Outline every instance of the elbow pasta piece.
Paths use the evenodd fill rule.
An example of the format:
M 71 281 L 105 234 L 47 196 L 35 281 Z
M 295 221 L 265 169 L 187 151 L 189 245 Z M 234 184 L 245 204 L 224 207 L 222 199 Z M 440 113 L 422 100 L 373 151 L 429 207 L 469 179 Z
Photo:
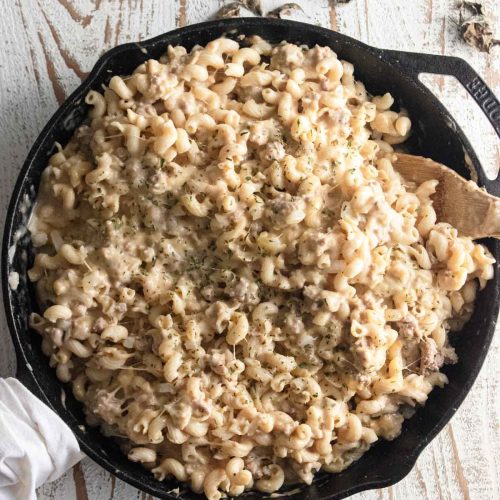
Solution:
M 165 379 L 167 382 L 171 382 L 175 380 L 179 375 L 179 371 L 178 371 L 182 364 L 182 355 L 178 352 L 174 352 L 169 358 L 165 364 L 163 369 Z
M 127 100 L 133 98 L 133 93 L 131 89 L 127 85 L 125 81 L 119 76 L 113 76 L 110 81 L 109 88 L 115 92 L 121 99 Z
M 188 118 L 185 125 L 185 129 L 190 135 L 194 135 L 198 130 L 200 128 L 211 130 L 215 128 L 216 124 L 215 120 L 209 115 L 204 113 L 196 113 Z
M 228 331 L 226 338 L 227 343 L 234 346 L 244 340 L 247 335 L 249 331 L 249 323 L 246 315 L 239 313 L 234 313 L 229 324 Z
M 337 431 L 339 442 L 356 442 L 360 440 L 362 436 L 362 425 L 360 420 L 358 416 L 354 414 L 350 413 L 347 418 L 346 424 Z
M 228 54 L 230 55 L 236 53 L 239 49 L 239 43 L 229 38 L 219 38 L 208 43 L 206 47 L 207 52 L 210 52 L 220 54 Z
M 196 217 L 203 217 L 207 216 L 211 207 L 209 200 L 206 198 L 203 202 L 199 202 L 197 198 L 192 195 L 185 195 L 181 198 L 181 202 L 185 209 L 192 215 Z
M 199 85 L 193 87 L 193 93 L 196 98 L 206 104 L 209 110 L 217 109 L 220 107 L 221 101 L 219 95 L 215 92 L 205 87 Z
M 287 92 L 283 92 L 280 99 L 278 103 L 277 113 L 278 117 L 282 120 L 284 124 L 289 125 L 297 116 L 298 112 L 297 107 L 292 95 Z
M 72 385 L 72 390 L 73 394 L 77 400 L 83 402 L 87 394 L 86 386 L 88 382 L 88 379 L 84 373 L 82 373 L 73 380 Z
M 190 150 L 191 144 L 188 133 L 185 129 L 177 128 L 176 131 L 176 139 L 175 143 L 176 149 L 179 154 L 185 153 Z
M 164 441 L 164 436 L 163 431 L 167 426 L 167 418 L 164 416 L 158 416 L 153 418 L 144 429 L 147 434 L 149 442 L 154 444 L 158 444 Z
M 124 340 L 128 337 L 128 332 L 127 328 L 121 325 L 111 325 L 113 326 L 106 327 L 103 331 L 101 335 L 101 339 L 109 340 L 113 342 L 120 342 Z
M 255 484 L 257 490 L 266 493 L 272 493 L 280 489 L 284 482 L 285 477 L 283 469 L 278 465 L 269 465 L 268 470 L 267 477 L 257 480 Z
M 143 148 L 143 143 L 141 143 L 141 130 L 138 126 L 131 124 L 122 124 L 118 122 L 114 122 L 110 125 L 112 125 L 118 129 L 122 133 L 125 138 L 125 144 L 128 152 L 132 154 L 136 154 L 142 152 Z
M 86 95 L 85 99 L 85 103 L 93 107 L 93 108 L 89 113 L 90 118 L 99 118 L 105 115 L 106 111 L 106 101 L 103 95 L 98 92 L 92 90 Z
M 227 68 L 225 72 L 227 76 L 241 77 L 246 72 L 243 66 L 246 62 L 252 66 L 256 66 L 260 61 L 260 54 L 255 50 L 247 47 L 240 49 L 235 53 L 234 53 L 230 63 L 227 64 Z
M 128 459 L 134 462 L 147 463 L 153 463 L 156 461 L 157 453 L 152 449 L 144 447 L 137 447 L 131 449 L 128 454 Z
M 242 108 L 243 113 L 244 113 L 250 117 L 262 120 L 270 117 L 274 111 L 274 107 L 263 104 L 259 104 L 253 99 L 249 99 L 251 100 L 246 101 Z
M 88 345 L 86 345 L 78 340 L 74 339 L 68 339 L 65 343 L 65 348 L 76 356 L 80 358 L 86 358 L 90 357 L 93 353 L 93 349 Z
M 41 312 L 29 314 L 29 327 L 42 336 L 41 348 L 60 381 L 70 383 L 75 398 L 83 403 L 88 422 L 118 437 L 130 460 L 142 464 L 160 480 L 173 477 L 212 500 L 256 490 L 270 494 L 282 488 L 285 478 L 310 484 L 317 471 L 341 472 L 379 439 L 394 439 L 400 432 L 409 407 L 424 404 L 431 390 L 448 383 L 440 364 L 457 362 L 447 332 L 460 329 L 472 314 L 475 299 L 497 269 L 488 248 L 464 237 L 450 225 L 438 220 L 433 205 L 439 180 L 432 179 L 417 185 L 400 176 L 393 166 L 394 150 L 412 134 L 412 121 L 405 109 L 393 110 L 394 98 L 388 93 L 371 97 L 348 61 L 340 61 L 332 48 L 299 46 L 284 42 L 274 46 L 256 35 L 239 41 L 223 37 L 191 50 L 169 46 L 159 59 L 146 59 L 131 75 L 112 75 L 107 88 L 89 91 L 85 98 L 90 115 L 65 146 L 58 144 L 42 176 L 39 196 L 29 227 L 36 258 L 27 275 L 34 285 Z
M 243 87 L 264 87 L 270 84 L 273 78 L 272 73 L 268 72 L 260 71 L 253 71 L 244 75 L 239 81 L 239 85 Z
M 218 500 L 223 497 L 219 489 L 228 481 L 227 475 L 224 469 L 215 469 L 206 475 L 203 485 L 203 490 L 208 500 Z
M 198 437 L 202 437 L 206 435 L 208 431 L 208 423 L 204 422 L 196 422 L 192 421 L 184 428 L 185 432 L 191 436 Z
M 64 184 L 54 184 L 53 188 L 55 196 L 62 199 L 63 208 L 66 210 L 70 210 L 74 208 L 75 204 L 75 193 L 72 187 Z
M 206 474 L 206 472 L 202 470 L 196 470 L 191 473 L 190 480 L 190 485 L 192 490 L 196 493 L 203 493 L 204 489 L 204 482 Z
M 411 127 L 411 122 L 409 118 L 404 116 L 397 118 L 394 124 L 395 129 L 399 136 L 402 136 L 407 137 Z
M 372 101 L 376 106 L 378 111 L 385 111 L 391 108 L 394 102 L 394 100 L 390 93 L 387 93 L 382 96 L 375 96 L 372 100 Z
M 164 480 L 167 475 L 171 475 L 175 477 L 178 481 L 186 481 L 188 476 L 187 476 L 184 465 L 176 459 L 172 458 L 167 458 L 161 462 L 159 466 L 153 469 L 152 471 L 159 480 Z
M 395 123 L 398 118 L 397 112 L 389 111 L 384 111 L 378 113 L 375 118 L 370 124 L 371 128 L 375 131 L 394 136 L 398 134 L 395 128 Z
M 97 159 L 97 168 L 86 174 L 85 180 L 88 185 L 94 185 L 99 183 L 107 179 L 111 176 L 112 172 L 111 170 L 112 158 L 108 153 L 104 153 L 99 157 Z
M 208 71 L 206 66 L 195 64 L 191 64 L 184 67 L 181 77 L 187 81 L 191 81 L 193 80 L 197 81 L 204 82 L 208 79 Z
M 264 361 L 280 372 L 290 372 L 295 369 L 297 365 L 296 361 L 293 357 L 289 356 L 285 356 L 277 353 L 272 352 L 268 352 L 263 355 Z
M 215 84 L 210 87 L 212 91 L 221 96 L 225 96 L 233 91 L 238 81 L 234 78 L 228 77 L 229 78 L 225 78 L 222 82 Z
M 260 56 L 258 52 L 252 48 L 240 48 L 237 52 L 233 54 L 232 59 L 233 64 L 242 64 L 247 63 L 252 66 L 258 65 L 260 61 Z
M 209 66 L 215 69 L 220 69 L 224 67 L 224 60 L 220 54 L 212 53 L 206 51 L 202 51 L 199 55 L 197 60 L 197 64 L 202 66 L 209 67 Z
M 72 313 L 71 309 L 66 306 L 62 305 L 53 305 L 45 310 L 44 315 L 43 313 L 44 318 L 53 323 L 54 323 L 58 320 L 66 320 L 72 317 Z

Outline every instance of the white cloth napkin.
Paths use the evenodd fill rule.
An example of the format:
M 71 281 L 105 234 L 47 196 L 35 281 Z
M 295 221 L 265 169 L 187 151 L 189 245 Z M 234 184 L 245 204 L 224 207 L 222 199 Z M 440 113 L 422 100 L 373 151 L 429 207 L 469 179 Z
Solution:
M 32 394 L 15 378 L 0 379 L 0 500 L 36 500 L 36 488 L 46 482 L 55 480 L 84 457 L 71 430 L 55 413 Z

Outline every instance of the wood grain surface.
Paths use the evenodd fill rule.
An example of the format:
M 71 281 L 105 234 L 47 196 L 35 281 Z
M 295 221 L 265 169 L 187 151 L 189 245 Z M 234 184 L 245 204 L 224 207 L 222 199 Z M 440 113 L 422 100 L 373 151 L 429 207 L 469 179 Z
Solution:
M 120 43 L 143 40 L 181 26 L 209 19 L 227 1 L 213 0 L 0 0 L 0 35 L 2 52 L 0 56 L 0 208 L 2 221 L 18 171 L 32 143 L 46 122 L 65 98 L 81 81 L 104 51 Z M 500 341 L 498 332 L 480 375 L 468 397 L 451 422 L 423 452 L 412 472 L 397 485 L 380 490 L 364 492 L 353 497 L 357 500 L 487 500 L 500 498 L 499 360 Z M 352 0 L 346 4 L 328 0 L 296 0 L 306 12 L 300 16 L 304 21 L 332 28 L 377 47 L 462 56 L 477 70 L 498 96 L 500 92 L 500 47 L 493 48 L 491 54 L 480 53 L 458 40 L 456 24 L 457 13 L 456 0 Z M 39 499 L 76 500 L 147 500 L 151 497 L 115 478 L 90 460 L 86 459 L 60 479 L 39 489 Z M 499 163 L 499 142 L 487 121 L 454 78 L 425 75 L 423 80 L 451 111 L 465 131 L 489 172 L 495 174 Z M 0 313 L 0 377 L 15 373 L 15 361 L 2 309 Z M 500 38 L 500 12 L 498 0 L 486 0 L 485 5 L 495 14 L 494 27 Z M 281 5 L 283 0 L 263 0 L 265 10 Z

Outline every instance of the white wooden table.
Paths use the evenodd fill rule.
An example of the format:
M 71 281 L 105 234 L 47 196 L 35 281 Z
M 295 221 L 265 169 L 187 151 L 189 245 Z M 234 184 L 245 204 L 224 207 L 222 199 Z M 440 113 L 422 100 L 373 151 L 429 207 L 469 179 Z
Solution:
M 180 26 L 207 20 L 226 0 L 0 0 L 0 166 L 0 214 L 3 221 L 13 185 L 26 153 L 45 123 L 63 100 L 82 80 L 100 54 L 119 43 L 143 40 Z M 499 363 L 500 337 L 498 333 L 479 377 L 470 394 L 452 421 L 422 454 L 410 475 L 395 486 L 376 491 L 365 492 L 355 496 L 355 500 L 457 500 L 461 499 L 492 500 L 500 498 L 500 452 Z M 458 40 L 456 33 L 456 0 L 356 0 L 335 6 L 333 0 L 296 0 L 308 14 L 305 21 L 332 28 L 378 47 L 456 55 L 464 58 L 480 73 L 496 94 L 500 96 L 500 47 L 495 47 L 490 55 L 478 52 Z M 77 500 L 147 500 L 151 498 L 112 476 L 89 459 L 85 459 L 60 479 L 39 489 L 39 499 Z M 424 80 L 452 112 L 471 140 L 483 163 L 495 173 L 499 163 L 499 143 L 488 123 L 454 78 L 429 77 Z M 2 308 L 0 315 L 0 376 L 12 375 L 15 371 L 13 350 L 8 337 Z M 499 0 L 486 0 L 491 12 L 496 9 L 495 30 L 500 37 Z M 282 4 L 281 0 L 262 0 L 266 10 Z

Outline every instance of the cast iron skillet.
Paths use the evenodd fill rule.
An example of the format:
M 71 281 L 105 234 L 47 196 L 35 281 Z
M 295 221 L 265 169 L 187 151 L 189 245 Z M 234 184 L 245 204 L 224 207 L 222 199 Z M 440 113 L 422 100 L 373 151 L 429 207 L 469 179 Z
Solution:
M 257 34 L 272 42 L 288 41 L 311 45 L 317 44 L 329 46 L 343 58 L 355 64 L 355 76 L 365 83 L 370 93 L 391 92 L 407 108 L 414 124 L 414 134 L 408 145 L 410 151 L 449 165 L 462 175 L 470 179 L 470 167 L 477 172 L 477 182 L 493 194 L 500 195 L 500 182 L 488 180 L 470 144 L 452 117 L 433 95 L 418 81 L 421 72 L 455 75 L 481 107 L 496 130 L 500 134 L 500 105 L 483 81 L 466 62 L 457 58 L 377 49 L 330 30 L 297 22 L 260 18 L 244 18 L 208 22 L 179 29 L 144 42 L 118 46 L 101 57 L 87 79 L 66 101 L 53 116 L 36 141 L 21 170 L 10 203 L 4 233 L 2 263 L 2 281 L 7 319 L 17 355 L 18 377 L 45 403 L 57 412 L 74 431 L 84 452 L 107 470 L 140 489 L 161 498 L 175 498 L 173 488 L 179 487 L 182 499 L 200 498 L 175 481 L 157 482 L 147 470 L 127 460 L 113 440 L 105 437 L 96 429 L 86 427 L 81 407 L 64 385 L 55 376 L 40 348 L 40 337 L 27 326 L 28 313 L 37 309 L 32 286 L 27 282 L 26 273 L 33 259 L 33 252 L 25 226 L 35 199 L 42 170 L 46 167 L 48 158 L 54 151 L 54 142 L 66 143 L 74 130 L 84 120 L 87 110 L 83 98 L 90 89 L 99 89 L 115 74 L 128 74 L 147 58 L 158 58 L 169 44 L 190 48 L 196 44 L 204 44 L 223 34 L 230 36 Z M 493 335 L 499 306 L 500 279 L 495 269 L 495 277 L 478 296 L 474 315 L 462 332 L 453 334 L 451 338 L 459 356 L 458 364 L 443 369 L 451 381 L 446 387 L 432 392 L 426 405 L 405 423 L 402 435 L 392 442 L 380 442 L 347 470 L 335 475 L 319 474 L 310 487 L 304 485 L 288 487 L 289 499 L 339 499 L 363 490 L 388 486 L 402 479 L 411 469 L 421 451 L 451 418 L 470 389 L 481 367 Z M 20 282 L 16 292 L 9 289 L 8 278 L 11 271 L 19 272 Z M 498 262 L 500 258 L 499 241 L 485 240 Z M 248 499 L 262 498 L 262 494 L 250 492 L 243 495 Z

